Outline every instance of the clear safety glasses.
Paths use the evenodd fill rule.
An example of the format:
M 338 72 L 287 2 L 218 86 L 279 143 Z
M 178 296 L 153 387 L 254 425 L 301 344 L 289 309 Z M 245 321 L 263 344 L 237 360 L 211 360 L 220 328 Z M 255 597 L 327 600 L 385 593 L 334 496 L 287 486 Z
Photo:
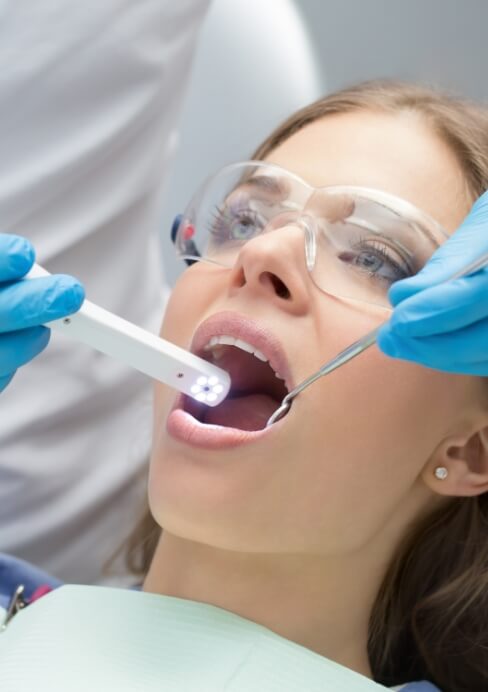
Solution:
M 329 186 L 316 189 L 286 169 L 261 161 L 249 161 L 228 165 L 206 180 L 196 193 L 174 229 L 173 236 L 177 254 L 190 265 L 195 261 L 203 261 L 232 269 L 244 244 L 270 233 L 281 234 L 285 243 L 290 233 L 301 233 L 304 239 L 304 259 L 314 284 L 324 292 L 335 296 L 377 305 L 392 310 L 386 293 L 395 281 L 414 275 L 424 266 L 434 252 L 448 237 L 447 232 L 433 219 L 408 202 L 378 190 L 354 186 Z

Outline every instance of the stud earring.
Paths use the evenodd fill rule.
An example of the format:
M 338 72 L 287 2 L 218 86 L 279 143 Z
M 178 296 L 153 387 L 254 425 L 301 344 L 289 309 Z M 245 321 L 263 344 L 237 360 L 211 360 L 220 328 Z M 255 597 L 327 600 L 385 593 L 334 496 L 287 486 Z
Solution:
M 444 467 L 437 467 L 434 473 L 437 479 L 442 480 L 446 479 L 448 475 L 448 470 Z

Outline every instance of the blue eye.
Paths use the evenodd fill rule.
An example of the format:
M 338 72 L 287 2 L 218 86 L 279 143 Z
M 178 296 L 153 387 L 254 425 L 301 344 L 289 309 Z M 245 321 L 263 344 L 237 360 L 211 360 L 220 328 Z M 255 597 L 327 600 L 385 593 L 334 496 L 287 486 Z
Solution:
M 261 231 L 265 224 L 264 220 L 256 211 L 246 208 L 238 208 L 226 207 L 222 209 L 216 208 L 213 214 L 213 220 L 209 230 L 214 239 L 221 243 L 229 241 L 244 241 L 248 240 Z
M 256 216 L 255 214 L 247 212 L 240 212 L 231 223 L 230 232 L 232 239 L 241 240 L 246 240 L 254 234 L 258 226 Z
M 375 279 L 392 283 L 398 280 L 404 279 L 413 274 L 409 267 L 403 267 L 391 257 L 387 250 L 392 250 L 387 246 L 373 240 L 365 242 L 361 240 L 359 243 L 351 244 L 351 248 L 358 252 L 353 253 L 349 252 L 343 253 L 339 258 L 343 260 L 352 260 L 352 264 Z M 386 270 L 386 273 L 380 274 L 381 269 Z

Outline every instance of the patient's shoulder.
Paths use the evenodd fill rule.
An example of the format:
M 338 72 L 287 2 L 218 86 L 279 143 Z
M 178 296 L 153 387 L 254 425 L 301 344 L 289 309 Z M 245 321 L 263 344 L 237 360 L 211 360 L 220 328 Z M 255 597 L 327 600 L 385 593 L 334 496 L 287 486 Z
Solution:
M 37 567 L 26 561 L 8 554 L 0 553 L 0 608 L 6 609 L 19 585 L 24 585 L 24 590 L 23 597 L 28 601 L 35 600 L 37 594 L 44 593 L 61 586 L 63 582 Z

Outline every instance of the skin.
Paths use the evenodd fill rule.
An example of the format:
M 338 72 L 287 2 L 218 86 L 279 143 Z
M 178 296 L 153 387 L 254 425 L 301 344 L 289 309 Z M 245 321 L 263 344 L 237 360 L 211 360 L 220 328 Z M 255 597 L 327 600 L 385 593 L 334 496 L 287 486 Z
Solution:
M 161 384 L 155 385 L 153 450 L 150 464 L 149 499 L 153 516 L 164 529 L 143 590 L 214 604 L 261 624 L 279 634 L 368 677 L 372 677 L 367 654 L 367 624 L 378 589 L 398 542 L 415 519 L 458 496 L 473 496 L 488 491 L 488 417 L 481 378 L 444 373 L 384 355 L 375 345 L 345 366 L 319 380 L 298 397 L 280 429 L 261 442 L 231 450 L 211 451 L 196 449 L 170 438 L 164 424 L 177 394 Z M 222 310 L 233 310 L 262 322 L 282 340 L 297 383 L 353 341 L 389 317 L 383 309 L 359 306 L 321 292 L 310 279 L 303 257 L 303 234 L 292 226 L 253 239 L 243 246 L 232 270 L 197 263 L 185 271 L 173 290 L 160 335 L 187 349 L 201 321 Z M 378 188 L 408 200 L 440 222 L 452 234 L 471 207 L 459 166 L 449 148 L 414 114 L 357 113 L 328 116 L 305 127 L 275 149 L 266 159 L 296 173 L 312 185 L 352 184 Z M 435 467 L 445 465 L 450 475 L 442 482 L 434 477 Z M 282 297 L 272 277 L 286 285 L 290 295 Z

